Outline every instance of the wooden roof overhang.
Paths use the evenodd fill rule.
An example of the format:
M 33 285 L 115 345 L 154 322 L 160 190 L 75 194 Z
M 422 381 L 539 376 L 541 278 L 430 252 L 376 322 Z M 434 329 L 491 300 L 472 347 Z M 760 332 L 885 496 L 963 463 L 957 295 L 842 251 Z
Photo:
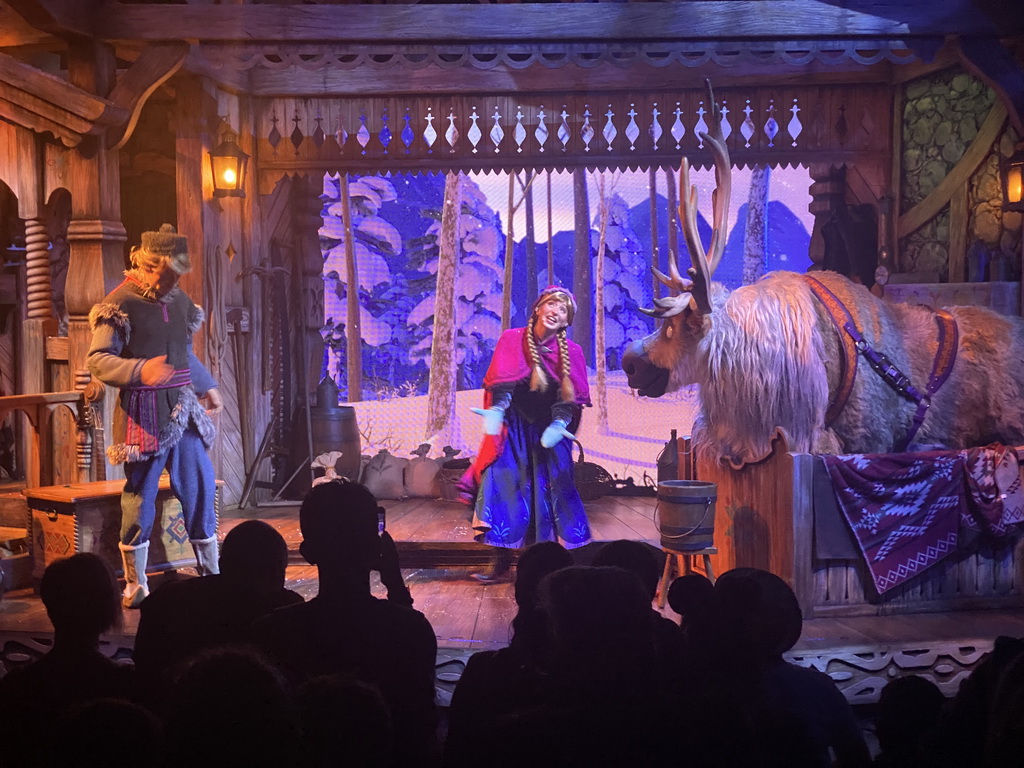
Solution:
M 124 57 L 149 46 L 184 40 L 192 46 L 184 67 L 253 100 L 256 165 L 264 188 L 283 173 L 331 170 L 460 170 L 523 167 L 632 167 L 675 163 L 684 151 L 702 161 L 697 133 L 706 110 L 702 82 L 709 76 L 729 110 L 730 148 L 736 163 L 843 162 L 852 157 L 881 159 L 888 150 L 892 87 L 901 81 L 973 57 L 978 71 L 1005 69 L 1007 54 L 998 41 L 1024 31 L 1024 18 L 999 4 L 977 5 L 970 0 L 894 2 L 871 0 L 705 0 L 701 2 L 459 5 L 439 4 L 232 4 L 41 0 L 8 0 L 13 7 L 57 35 L 86 35 L 112 43 Z M 1001 93 L 1017 126 L 1024 108 L 1024 79 L 1009 79 Z M 951 34 L 960 42 L 942 46 Z

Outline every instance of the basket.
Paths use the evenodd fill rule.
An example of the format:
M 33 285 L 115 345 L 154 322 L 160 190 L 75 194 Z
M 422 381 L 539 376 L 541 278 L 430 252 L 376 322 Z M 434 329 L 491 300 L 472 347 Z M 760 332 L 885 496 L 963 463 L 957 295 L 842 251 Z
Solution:
M 597 500 L 607 494 L 614 484 L 614 480 L 610 473 L 598 464 L 586 462 L 584 449 L 579 440 L 573 440 L 579 449 L 579 456 L 573 467 L 573 476 L 575 485 L 583 502 Z
M 445 462 L 439 471 L 437 476 L 440 489 L 441 499 L 451 501 L 459 500 L 460 494 L 457 484 L 471 464 L 471 458 L 453 459 Z

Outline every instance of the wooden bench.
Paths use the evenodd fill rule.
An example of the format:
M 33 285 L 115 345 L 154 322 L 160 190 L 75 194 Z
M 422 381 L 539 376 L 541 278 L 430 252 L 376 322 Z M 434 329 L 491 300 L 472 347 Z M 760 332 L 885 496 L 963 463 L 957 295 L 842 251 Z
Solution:
M 45 568 L 53 561 L 81 552 L 93 552 L 104 558 L 118 575 L 122 575 L 122 563 L 119 549 L 123 479 L 23 489 L 22 493 L 27 499 L 30 515 L 30 539 L 33 557 L 33 579 L 40 579 Z M 169 479 L 165 474 L 161 479 L 157 502 L 158 515 L 153 527 L 147 572 L 157 572 L 195 566 L 195 557 L 189 539 L 179 502 L 170 491 Z M 219 518 L 223 482 L 218 480 L 214 510 Z

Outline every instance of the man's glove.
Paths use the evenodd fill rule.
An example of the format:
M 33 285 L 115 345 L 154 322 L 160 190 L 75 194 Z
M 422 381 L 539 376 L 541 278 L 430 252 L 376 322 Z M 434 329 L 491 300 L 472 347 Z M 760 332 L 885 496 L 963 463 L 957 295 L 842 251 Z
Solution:
M 541 445 L 545 448 L 552 448 L 560 442 L 564 438 L 575 440 L 575 436 L 566 429 L 567 423 L 559 419 L 555 419 L 544 431 L 541 438 Z
M 492 407 L 487 409 L 473 408 L 470 410 L 474 413 L 484 417 L 484 431 L 486 435 L 496 436 L 500 434 L 504 419 L 504 410 L 496 407 Z

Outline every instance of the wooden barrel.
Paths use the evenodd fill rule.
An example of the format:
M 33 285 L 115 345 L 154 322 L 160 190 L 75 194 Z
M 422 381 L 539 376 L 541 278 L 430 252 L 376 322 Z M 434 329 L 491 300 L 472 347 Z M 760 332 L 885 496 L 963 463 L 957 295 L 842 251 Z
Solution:
M 699 551 L 713 546 L 715 505 L 717 494 L 717 487 L 715 483 L 684 480 L 667 480 L 659 483 L 657 492 L 656 523 L 661 535 L 662 547 L 667 550 L 684 553 Z
M 353 480 L 359 480 L 361 465 L 361 440 L 354 406 L 338 405 L 338 388 L 331 377 L 324 377 L 317 389 L 317 404 L 311 408 L 310 419 L 312 427 L 312 444 L 313 454 L 289 485 L 289 495 L 303 495 L 310 489 L 310 475 L 306 468 L 312 459 L 319 455 L 333 451 L 341 451 L 343 455 L 335 462 L 338 474 Z M 305 411 L 301 406 L 295 412 L 293 424 L 292 459 L 290 472 L 294 470 L 309 452 Z

